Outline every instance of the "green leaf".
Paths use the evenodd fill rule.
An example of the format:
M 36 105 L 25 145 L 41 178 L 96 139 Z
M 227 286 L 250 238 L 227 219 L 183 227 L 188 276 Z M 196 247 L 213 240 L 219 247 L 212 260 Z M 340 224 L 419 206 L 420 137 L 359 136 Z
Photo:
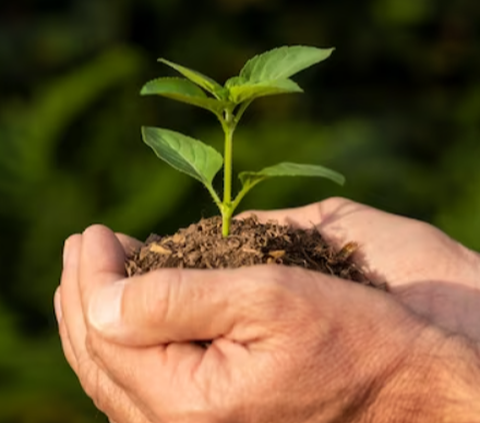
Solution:
M 228 102 L 215 99 L 207 96 L 203 90 L 193 83 L 186 79 L 166 77 L 167 78 L 160 78 L 150 81 L 144 85 L 141 91 L 141 95 L 159 95 L 196 106 L 209 110 L 217 114 L 222 112 L 229 104 Z
M 243 172 L 239 174 L 239 178 L 244 186 L 248 186 L 252 187 L 258 183 L 270 177 L 287 176 L 296 176 L 323 177 L 329 179 L 343 186 L 345 180 L 344 176 L 330 169 L 316 165 L 300 164 L 284 162 L 273 166 L 265 168 L 257 172 Z
M 241 71 L 239 76 L 251 81 L 258 82 L 272 80 L 285 79 L 311 66 L 328 58 L 334 49 L 322 49 L 314 47 L 304 46 L 286 46 L 277 48 L 256 56 L 248 61 Z
M 304 91 L 295 82 L 289 79 L 284 79 L 280 80 L 275 80 L 256 83 L 247 83 L 240 85 L 229 87 L 229 99 L 236 104 L 241 103 L 248 100 L 252 100 L 259 97 L 288 93 L 298 93 Z
M 239 76 L 235 76 L 230 78 L 225 82 L 225 86 L 227 89 L 232 87 L 242 85 L 247 83 L 248 81 L 247 79 Z
M 194 178 L 202 182 L 207 188 L 211 188 L 213 179 L 222 166 L 223 162 L 222 156 L 213 148 L 197 140 L 177 132 L 161 128 L 147 127 L 142 127 L 142 134 L 144 142 L 153 149 L 156 155 L 174 168 L 189 175 Z
M 209 77 L 206 76 L 197 71 L 188 68 L 167 60 L 160 57 L 159 61 L 171 67 L 180 73 L 191 81 L 212 94 L 219 99 L 223 99 L 222 94 L 224 92 L 224 88 L 218 83 Z

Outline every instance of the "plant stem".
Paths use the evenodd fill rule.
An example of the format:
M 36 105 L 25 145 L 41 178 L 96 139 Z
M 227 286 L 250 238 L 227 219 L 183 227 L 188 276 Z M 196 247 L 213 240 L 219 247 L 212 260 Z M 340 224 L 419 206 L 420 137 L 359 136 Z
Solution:
M 222 236 L 226 238 L 229 234 L 231 217 L 233 211 L 231 202 L 232 174 L 233 136 L 235 130 L 236 124 L 232 111 L 226 109 L 224 121 L 222 119 L 222 126 L 225 134 L 224 155 L 224 194 L 221 213 L 222 213 Z
M 222 235 L 224 238 L 228 237 L 229 233 L 231 220 L 232 212 L 233 211 L 228 208 L 224 208 L 224 210 L 222 210 Z
M 237 125 L 246 110 L 253 100 L 249 100 L 241 104 L 237 112 L 236 111 L 235 121 Z

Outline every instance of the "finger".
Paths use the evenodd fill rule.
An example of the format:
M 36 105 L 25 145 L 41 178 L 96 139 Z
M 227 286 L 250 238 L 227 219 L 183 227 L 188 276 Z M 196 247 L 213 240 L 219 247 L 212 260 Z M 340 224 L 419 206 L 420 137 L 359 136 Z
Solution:
M 231 310 L 229 295 L 221 295 L 221 287 L 229 276 L 228 270 L 223 274 L 213 271 L 184 270 L 176 269 L 163 269 L 126 280 L 125 283 L 114 283 L 96 291 L 89 309 L 89 322 L 105 335 L 114 339 L 118 336 L 129 338 L 129 344 L 150 345 L 200 339 L 211 339 L 224 335 L 234 322 L 224 314 L 226 310 Z M 214 315 L 222 312 L 224 324 L 220 325 Z M 202 313 L 202 319 L 197 318 Z
M 256 327 L 257 332 L 242 331 L 246 327 L 254 327 L 254 322 L 278 320 L 279 312 L 287 301 L 292 289 L 288 284 L 295 285 L 295 280 L 308 277 L 303 270 L 292 268 L 282 268 L 278 266 L 258 266 L 236 269 L 212 270 L 174 269 L 163 269 L 129 279 L 122 283 L 114 283 L 96 291 L 89 309 L 88 320 L 103 336 L 115 342 L 141 346 L 164 344 L 176 342 L 211 340 L 224 337 L 244 345 L 256 337 L 264 336 L 268 329 L 265 325 Z
M 86 347 L 87 334 L 79 287 L 79 267 L 83 244 L 83 237 L 77 234 L 70 237 L 65 243 L 64 262 L 61 284 L 55 297 L 57 313 L 60 322 L 59 328 L 63 350 L 68 362 L 78 377 L 84 390 L 94 401 L 97 407 L 120 423 L 133 421 L 141 423 L 148 423 L 148 421 L 127 395 L 104 374 L 92 360 Z
M 341 198 L 331 198 L 319 203 L 300 208 L 273 212 L 256 212 L 260 220 L 277 219 L 282 223 L 305 228 L 309 225 L 315 225 L 324 237 L 334 246 L 338 248 L 352 241 L 360 245 L 354 257 L 356 262 L 367 274 L 372 281 L 380 283 L 387 282 L 392 293 L 403 295 L 403 291 L 411 292 L 410 285 L 414 282 L 422 281 L 428 284 L 433 281 L 442 281 L 457 285 L 476 286 L 478 282 L 478 259 L 476 255 L 453 240 L 436 228 L 424 222 L 392 214 Z
M 78 363 L 72 347 L 68 332 L 64 321 L 61 321 L 59 325 L 59 333 L 63 352 L 66 359 L 72 369 L 76 374 L 78 371 Z
M 95 406 L 105 414 L 110 419 L 118 423 L 151 423 L 151 420 L 147 418 L 144 412 L 141 408 L 143 404 L 136 400 L 132 400 L 128 394 L 120 387 L 116 384 L 101 371 L 94 382 L 91 378 L 89 383 L 93 384 L 91 393 Z
M 156 421 L 179 421 L 179 416 L 183 417 L 182 421 L 190 421 L 186 417 L 190 411 L 193 415 L 192 421 L 198 420 L 198 411 L 205 408 L 204 404 L 208 385 L 214 383 L 216 370 L 213 364 L 214 359 L 204 359 L 205 349 L 190 343 L 174 343 L 164 346 L 139 349 L 121 346 L 106 341 L 103 337 L 93 335 L 90 339 L 90 348 L 95 361 L 116 385 L 121 387 L 137 406 L 146 416 L 153 416 Z M 221 362 L 216 356 L 216 363 Z
M 61 299 L 60 286 L 55 290 L 54 299 L 54 309 L 57 322 L 58 326 L 61 323 L 63 314 L 61 302 Z
M 57 319 L 60 338 L 63 351 L 67 361 L 72 369 L 76 372 L 77 368 L 77 361 L 71 345 L 71 344 L 64 320 L 63 319 L 63 314 L 61 302 L 61 287 L 58 287 L 55 292 L 54 301 L 55 314 Z
M 84 345 L 86 336 L 86 331 L 85 324 L 78 287 L 78 270 L 80 254 L 82 243 L 82 236 L 78 234 L 72 236 L 65 242 L 64 253 L 64 265 L 62 273 L 60 289 L 59 290 L 58 304 L 61 308 L 61 320 L 65 326 L 65 333 L 67 334 L 71 348 L 77 362 L 85 355 Z
M 92 360 L 82 362 L 77 372 L 82 387 L 85 392 L 93 401 L 96 407 L 106 415 L 110 419 L 120 423 L 150 423 L 150 420 L 146 418 L 139 402 L 131 397 L 128 393 L 109 378 L 105 372 L 95 364 L 97 363 Z
M 80 255 L 79 284 L 80 294 L 84 312 L 88 313 L 91 301 L 96 292 L 106 288 L 112 289 L 121 284 L 125 277 L 125 270 L 124 266 L 125 258 L 125 251 L 120 241 L 111 230 L 106 227 L 99 225 L 95 225 L 86 229 L 83 234 L 82 250 Z M 113 306 L 120 306 L 120 303 L 116 302 L 112 304 L 99 305 L 110 308 Z
M 140 423 L 147 422 L 133 400 L 117 385 L 98 368 L 93 361 L 85 360 L 85 354 L 80 367 L 70 341 L 68 332 L 66 328 L 65 322 L 62 318 L 59 323 L 59 330 L 62 348 L 67 361 L 72 369 L 77 375 L 84 390 L 91 397 L 98 408 L 110 417 L 114 415 L 119 423 L 123 423 L 136 422 Z M 56 298 L 60 298 L 60 293 L 58 289 Z M 60 300 L 56 299 L 57 305 Z M 125 368 L 124 362 L 122 367 Z
M 126 256 L 130 256 L 134 251 L 140 248 L 143 244 L 143 243 L 136 239 L 124 234 L 120 233 L 115 233 L 115 235 L 123 247 Z
M 418 238 L 411 235 L 419 230 L 423 231 L 429 226 L 421 222 L 392 214 L 342 198 L 331 198 L 321 202 L 298 208 L 274 211 L 248 212 L 257 216 L 260 221 L 276 220 L 281 224 L 306 229 L 315 227 L 332 246 L 340 248 L 349 242 L 355 242 L 360 246 L 355 256 L 356 263 L 362 266 L 367 266 L 372 279 L 387 277 L 398 267 L 398 262 L 393 260 L 398 252 L 414 248 L 418 243 Z
M 318 225 L 323 220 L 322 213 L 322 203 L 315 203 L 306 206 L 276 210 L 251 210 L 240 213 L 233 218 L 238 219 L 244 219 L 248 217 L 254 216 L 258 218 L 260 222 L 264 223 L 268 221 L 275 221 L 281 225 L 287 225 L 298 228 L 306 228 Z
M 301 207 L 278 210 L 266 211 L 247 211 L 237 216 L 237 218 L 243 218 L 254 215 L 262 222 L 273 220 L 282 225 L 287 225 L 296 228 L 306 229 L 317 228 L 329 241 L 335 245 L 340 246 L 351 240 L 352 229 L 349 224 L 353 218 L 355 224 L 359 219 L 358 215 L 365 211 L 383 213 L 367 206 L 343 198 L 335 197 L 320 202 Z

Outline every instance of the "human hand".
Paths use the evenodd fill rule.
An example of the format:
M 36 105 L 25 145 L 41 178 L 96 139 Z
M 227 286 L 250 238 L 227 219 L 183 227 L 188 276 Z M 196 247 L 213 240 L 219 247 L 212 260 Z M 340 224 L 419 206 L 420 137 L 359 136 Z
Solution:
M 118 240 L 106 228 L 94 227 L 69 240 L 67 262 L 57 296 L 57 310 L 63 310 L 60 327 L 65 353 L 86 391 L 106 414 L 118 423 L 156 421 L 321 422 L 346 421 L 356 422 L 441 421 L 447 411 L 461 422 L 458 411 L 447 402 L 461 392 L 457 407 L 471 402 L 470 377 L 475 380 L 474 353 L 464 341 L 450 337 L 408 311 L 392 297 L 371 289 L 312 272 L 274 266 L 218 271 L 184 271 L 168 269 L 126 280 L 123 273 L 124 252 Z M 190 342 L 190 340 L 213 340 L 208 350 Z M 450 368 L 438 367 L 447 356 L 450 360 Z M 432 389 L 442 394 L 442 400 L 432 394 Z
M 275 220 L 280 223 L 310 229 L 314 224 L 330 243 L 339 248 L 347 242 L 354 241 L 359 244 L 359 251 L 354 257 L 357 263 L 366 270 L 372 280 L 380 283 L 388 280 L 389 291 L 408 308 L 426 318 L 432 323 L 455 333 L 465 335 L 480 342 L 480 254 L 470 250 L 452 239 L 435 227 L 423 222 L 395 215 L 341 198 L 332 198 L 325 201 L 298 208 L 273 211 L 256 211 L 243 214 L 256 214 L 260 221 Z

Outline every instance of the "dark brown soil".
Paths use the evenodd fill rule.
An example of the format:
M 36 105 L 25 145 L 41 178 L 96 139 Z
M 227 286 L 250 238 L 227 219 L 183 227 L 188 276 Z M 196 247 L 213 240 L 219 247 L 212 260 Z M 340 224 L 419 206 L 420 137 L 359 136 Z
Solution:
M 221 236 L 221 217 L 213 217 L 179 230 L 175 235 L 161 237 L 157 235 L 151 235 L 142 247 L 133 253 L 126 261 L 126 269 L 129 276 L 142 274 L 156 269 L 169 267 L 206 269 L 221 268 L 232 268 L 272 263 L 290 266 L 296 266 L 329 274 L 378 288 L 386 288 L 372 283 L 351 258 L 358 246 L 352 241 L 338 251 L 329 246 L 315 228 L 307 230 L 296 229 L 273 222 L 261 223 L 254 217 L 232 221 L 230 234 L 226 239 Z

